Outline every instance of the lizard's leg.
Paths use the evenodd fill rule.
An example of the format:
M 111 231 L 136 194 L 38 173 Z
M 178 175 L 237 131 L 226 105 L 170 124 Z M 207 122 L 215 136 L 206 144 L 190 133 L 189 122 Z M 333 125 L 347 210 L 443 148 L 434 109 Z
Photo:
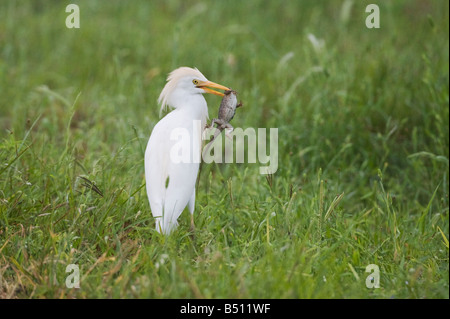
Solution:
M 216 128 L 216 130 L 214 136 L 212 140 L 213 142 L 217 137 L 219 135 L 220 135 L 224 128 L 224 125 L 222 124 L 220 125 Z
M 205 156 L 208 154 L 209 153 L 207 153 L 217 137 L 222 131 L 224 126 L 223 125 L 219 125 L 216 129 L 216 130 L 212 139 L 211 140 L 205 147 L 202 155 Z M 223 123 L 223 121 L 219 120 L 219 121 Z
M 223 125 L 226 123 L 221 119 L 213 119 L 211 123 L 211 127 L 213 124 L 218 124 L 218 127 Z
M 230 139 L 232 139 L 232 138 L 230 134 L 234 129 L 233 126 L 228 123 L 224 124 L 226 125 L 222 125 L 222 130 L 225 129 L 225 136 Z
M 214 119 L 210 122 L 212 123 L 208 125 L 209 124 L 206 124 L 206 128 L 210 128 L 215 126 L 214 125 L 218 120 L 219 119 Z

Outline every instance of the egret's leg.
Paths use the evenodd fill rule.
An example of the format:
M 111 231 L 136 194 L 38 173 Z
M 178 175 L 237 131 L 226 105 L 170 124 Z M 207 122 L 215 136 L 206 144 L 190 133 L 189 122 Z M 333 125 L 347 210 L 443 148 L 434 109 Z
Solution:
M 191 197 L 188 203 L 188 208 L 190 212 L 191 216 L 191 221 L 190 230 L 193 232 L 195 230 L 194 219 L 195 201 L 195 194 L 196 196 L 195 187 L 192 193 Z
M 195 226 L 194 221 L 193 214 L 191 214 L 191 218 L 190 231 L 193 232 L 195 231 Z

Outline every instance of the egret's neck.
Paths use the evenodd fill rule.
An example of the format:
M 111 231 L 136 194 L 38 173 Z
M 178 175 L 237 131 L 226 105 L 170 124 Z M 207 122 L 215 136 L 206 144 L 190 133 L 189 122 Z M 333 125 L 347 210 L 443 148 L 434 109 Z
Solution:
M 202 125 L 206 124 L 206 120 L 208 116 L 208 110 L 206 101 L 202 94 L 180 94 L 176 95 L 171 95 L 171 104 L 175 109 L 179 111 L 183 111 L 190 119 L 198 120 L 202 120 Z

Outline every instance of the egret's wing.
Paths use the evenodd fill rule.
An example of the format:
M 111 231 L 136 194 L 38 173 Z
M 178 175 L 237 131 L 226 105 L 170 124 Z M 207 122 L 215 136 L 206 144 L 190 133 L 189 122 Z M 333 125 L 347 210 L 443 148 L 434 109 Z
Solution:
M 171 156 L 171 151 L 182 143 L 192 143 L 195 138 L 183 139 L 170 138 L 175 129 L 181 129 L 193 137 L 193 123 L 181 112 L 175 110 L 170 113 L 159 122 L 154 128 L 148 143 L 145 155 L 145 172 L 147 192 L 153 216 L 157 219 L 157 230 L 168 234 L 177 224 L 177 220 L 191 198 L 194 189 L 198 171 L 199 163 L 194 163 L 193 161 L 176 163 Z M 192 144 L 187 145 L 181 145 L 192 151 Z

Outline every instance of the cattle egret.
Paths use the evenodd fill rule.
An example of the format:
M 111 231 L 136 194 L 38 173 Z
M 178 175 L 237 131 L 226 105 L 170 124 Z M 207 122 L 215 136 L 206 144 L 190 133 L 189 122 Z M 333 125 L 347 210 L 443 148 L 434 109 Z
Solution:
M 191 228 L 193 224 L 193 216 L 195 204 L 195 187 L 200 161 L 202 132 L 205 127 L 208 114 L 207 104 L 202 94 L 206 92 L 224 97 L 223 93 L 213 90 L 213 88 L 227 91 L 229 88 L 207 80 L 199 70 L 186 67 L 180 67 L 169 74 L 166 84 L 159 97 L 158 101 L 161 105 L 161 112 L 169 106 L 174 109 L 158 122 L 154 127 L 148 142 L 145 154 L 145 173 L 147 193 L 152 213 L 156 221 L 156 230 L 164 234 L 169 234 L 178 226 L 177 219 L 187 205 L 191 215 Z M 179 150 L 185 153 L 181 161 L 179 157 Z

